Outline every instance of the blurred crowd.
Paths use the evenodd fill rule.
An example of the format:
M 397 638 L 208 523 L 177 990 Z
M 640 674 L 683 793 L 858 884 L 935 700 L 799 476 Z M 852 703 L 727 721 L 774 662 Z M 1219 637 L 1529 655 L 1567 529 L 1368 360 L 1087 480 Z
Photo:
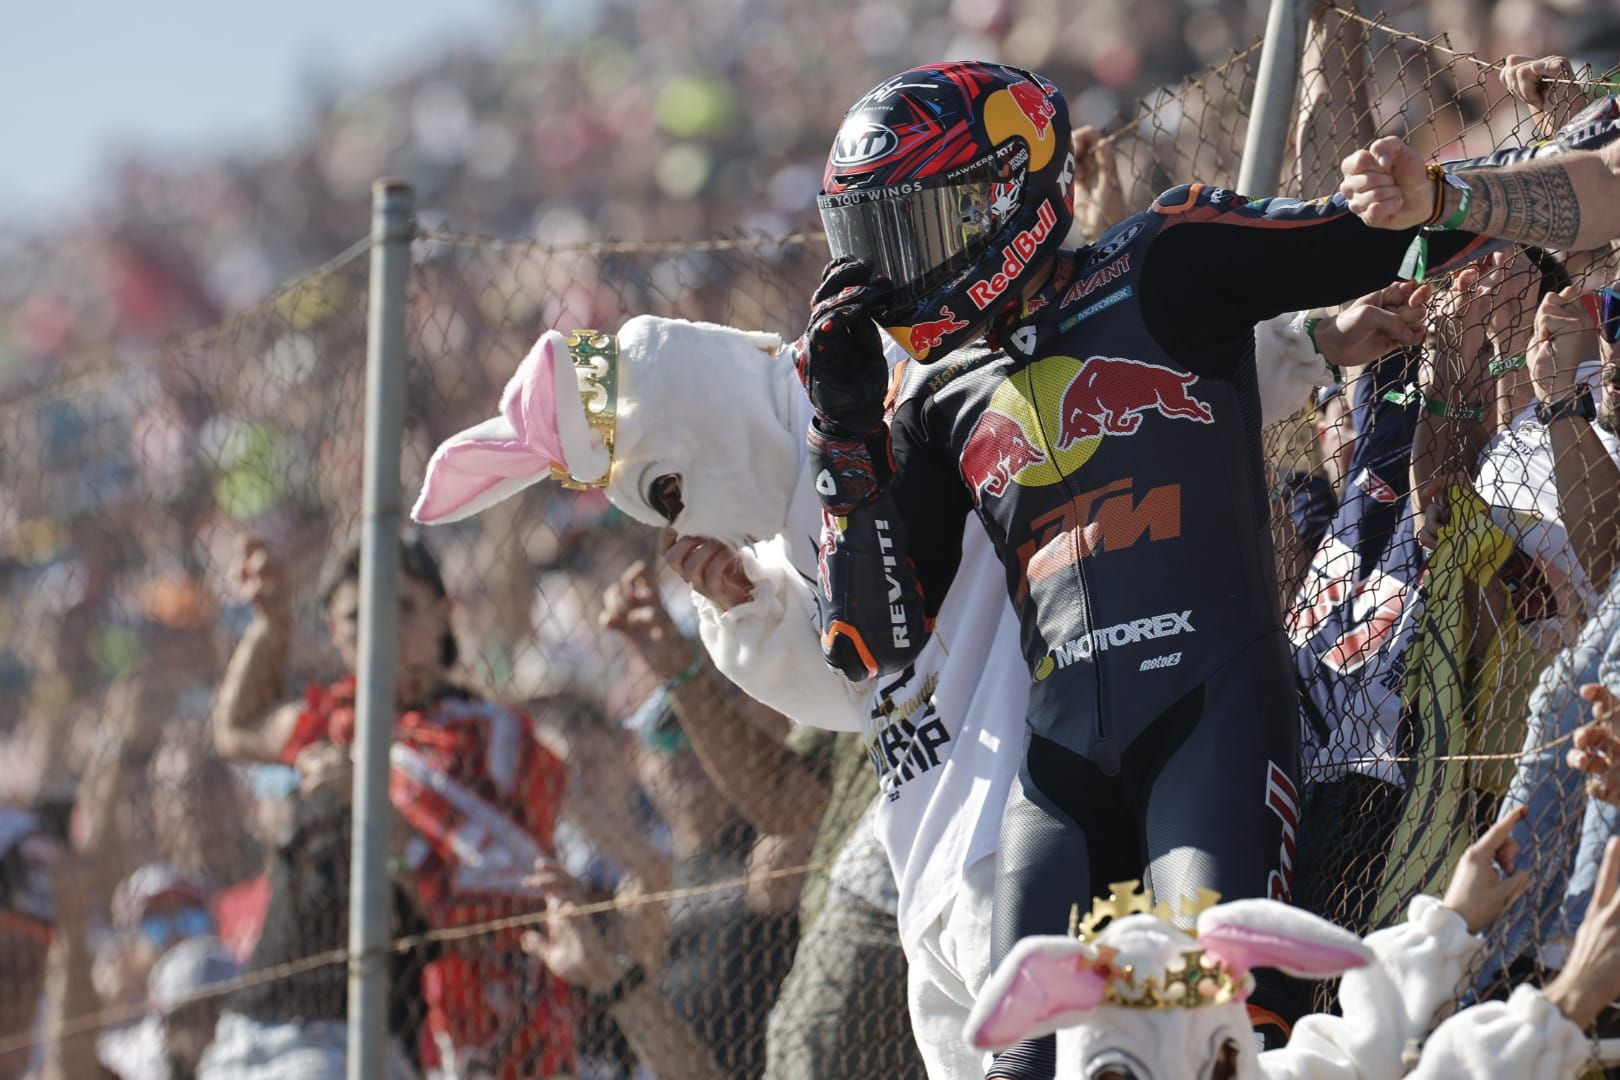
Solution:
M 1177 0 L 1099 3 L 895 0 L 832 10 L 799 2 L 560 4 L 516 13 L 498 54 L 462 50 L 385 85 L 321 99 L 300 139 L 257 157 L 185 163 L 124 160 L 102 204 L 60 223 L 0 227 L 0 696 L 0 972 L 0 1040 L 30 1030 L 42 1037 L 0 1053 L 0 1074 L 189 1076 L 211 1051 L 222 1076 L 298 1059 L 302 1076 L 341 1061 L 342 963 L 254 984 L 257 973 L 345 944 L 353 601 L 342 574 L 360 492 L 364 268 L 352 259 L 270 294 L 365 233 L 370 181 L 394 173 L 417 185 L 421 224 L 514 237 L 562 250 L 421 240 L 412 280 L 406 486 L 445 436 L 482 418 L 539 328 L 614 325 L 643 310 L 787 331 L 799 321 L 820 246 L 761 240 L 722 250 L 581 251 L 568 245 L 812 230 L 820 163 L 844 102 L 885 73 L 936 56 L 991 56 L 1041 70 L 1064 86 L 1079 120 L 1123 135 L 1093 170 L 1091 235 L 1172 177 L 1235 175 L 1229 113 L 1244 76 L 1172 100 L 1158 90 L 1254 41 L 1265 5 Z M 870 774 L 731 692 L 692 659 L 687 591 L 653 574 L 661 542 L 596 499 L 556 494 L 502 507 L 406 552 L 407 576 L 424 587 L 419 714 L 453 706 L 466 741 L 415 745 L 486 804 L 522 816 L 537 858 L 510 837 L 464 844 L 470 804 L 424 811 L 393 854 L 395 932 L 433 939 L 395 961 L 393 1069 L 671 1075 L 760 1075 L 773 1008 L 841 850 L 855 850 Z M 1477 489 L 1508 539 L 1481 590 L 1492 631 L 1472 639 L 1482 683 L 1452 691 L 1518 723 L 1477 719 L 1455 738 L 1498 732 L 1498 751 L 1536 745 L 1591 718 L 1578 690 L 1609 654 L 1612 554 L 1580 528 L 1549 529 L 1574 489 L 1509 477 L 1535 368 L 1491 372 L 1492 428 L 1481 445 L 1404 441 L 1429 547 L 1391 547 L 1382 568 L 1412 581 Z M 1309 640 L 1322 581 L 1341 583 L 1330 540 L 1362 525 L 1347 495 L 1371 463 L 1374 402 L 1417 374 L 1392 368 L 1320 397 L 1306 477 L 1278 470 L 1301 536 L 1295 633 Z M 1620 21 L 1601 0 L 1448 0 L 1393 15 L 1392 26 L 1483 54 L 1563 52 L 1605 67 L 1620 60 Z M 1462 63 L 1420 95 L 1395 46 L 1373 63 L 1377 114 L 1441 157 L 1482 152 L 1530 132 L 1524 105 Z M 1539 302 L 1552 320 L 1569 279 L 1522 255 L 1444 293 L 1447 324 L 1502 359 L 1528 353 Z M 723 711 L 749 737 L 751 789 L 694 752 L 680 709 Z M 1515 917 L 1525 941 L 1549 918 L 1578 923 L 1593 870 L 1586 850 Z M 1317 853 L 1324 905 L 1371 926 L 1405 879 L 1359 894 L 1325 842 Z M 1325 770 L 1318 808 L 1372 805 L 1409 782 L 1376 769 Z M 1562 807 L 1548 754 L 1540 782 L 1500 770 L 1444 797 L 1484 818 L 1515 783 Z M 461 943 L 436 931 L 533 907 L 540 894 L 554 898 L 540 926 Z M 486 744 L 512 728 L 537 736 L 523 777 L 492 776 Z M 456 874 L 476 864 L 497 879 L 487 902 L 463 908 L 444 899 Z M 1411 824 L 1389 809 L 1347 852 L 1390 848 Z M 904 1004 L 870 1008 L 870 1029 L 904 1043 Z M 48 1038 L 56 1021 L 105 1011 L 87 1038 Z M 1608 827 L 1547 808 L 1569 844 Z M 249 664 L 242 651 L 269 625 L 280 653 Z M 618 899 L 618 915 L 570 918 L 571 905 Z M 1378 702 L 1323 695 L 1329 709 L 1378 715 Z M 286 709 L 257 743 L 228 734 Z M 836 888 L 882 892 L 846 864 Z M 227 723 L 229 686 L 258 702 Z M 1465 369 L 1436 387 L 1474 387 L 1486 375 Z M 1463 478 L 1424 463 L 1483 461 Z M 1391 646 L 1382 674 L 1417 662 Z M 1120 127 L 1141 98 L 1152 123 Z M 228 995 L 189 998 L 247 974 Z M 1298 159 L 1296 182 L 1312 188 L 1313 165 Z

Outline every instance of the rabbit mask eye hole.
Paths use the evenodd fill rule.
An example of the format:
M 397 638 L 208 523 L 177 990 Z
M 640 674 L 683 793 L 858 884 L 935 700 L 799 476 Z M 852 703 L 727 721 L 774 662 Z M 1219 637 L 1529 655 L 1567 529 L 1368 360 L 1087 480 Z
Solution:
M 1131 1055 L 1119 1050 L 1105 1051 L 1100 1058 L 1094 1060 L 1086 1074 L 1088 1080 L 1152 1080 L 1151 1073 Z
M 1229 1037 L 1222 1042 L 1213 1059 L 1211 1070 L 1209 1074 L 1210 1080 L 1234 1080 L 1238 1075 L 1241 1047 L 1235 1038 Z
M 681 477 L 677 474 L 670 473 L 657 476 L 648 487 L 647 502 L 657 513 L 671 523 L 679 516 L 683 509 Z

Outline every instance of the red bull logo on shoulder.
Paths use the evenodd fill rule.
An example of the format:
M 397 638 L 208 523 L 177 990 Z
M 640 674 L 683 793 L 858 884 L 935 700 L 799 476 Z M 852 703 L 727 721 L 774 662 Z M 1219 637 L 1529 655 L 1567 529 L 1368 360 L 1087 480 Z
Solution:
M 1008 90 L 1018 107 L 1034 128 L 1039 137 L 1044 138 L 1055 115 L 1055 108 L 1047 91 L 1027 80 L 1021 80 L 1008 86 Z
M 1057 450 L 1067 449 L 1080 440 L 1107 435 L 1134 435 L 1140 427 L 1144 413 L 1155 412 L 1164 417 L 1208 424 L 1215 420 L 1210 406 L 1187 392 L 1198 376 L 1168 367 L 1125 358 L 1096 356 L 1089 359 L 1064 391 L 1060 404 Z

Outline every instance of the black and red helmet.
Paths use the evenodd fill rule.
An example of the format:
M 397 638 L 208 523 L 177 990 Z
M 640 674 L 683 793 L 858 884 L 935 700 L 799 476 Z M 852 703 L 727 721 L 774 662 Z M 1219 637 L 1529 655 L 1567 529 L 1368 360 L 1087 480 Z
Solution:
M 1067 108 L 1055 85 L 1034 72 L 988 62 L 948 62 L 911 69 L 889 79 L 864 95 L 846 114 L 828 160 L 818 204 L 833 256 L 867 259 L 893 286 L 878 302 L 877 319 L 919 362 L 936 359 L 980 336 L 1010 300 L 1018 299 L 1028 281 L 1047 268 L 1067 233 L 1073 216 L 1070 187 L 1074 169 Z

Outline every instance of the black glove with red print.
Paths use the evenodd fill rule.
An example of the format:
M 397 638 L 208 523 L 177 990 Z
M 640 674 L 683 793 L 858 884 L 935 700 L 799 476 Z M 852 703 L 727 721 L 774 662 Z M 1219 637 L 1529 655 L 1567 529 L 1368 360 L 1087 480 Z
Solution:
M 874 280 L 872 265 L 864 260 L 837 259 L 830 262 L 812 299 L 812 313 L 807 329 L 791 347 L 796 369 L 816 411 L 815 425 L 824 435 L 839 439 L 872 437 L 883 423 L 888 371 L 877 327 L 868 310 L 885 283 L 881 278 Z

